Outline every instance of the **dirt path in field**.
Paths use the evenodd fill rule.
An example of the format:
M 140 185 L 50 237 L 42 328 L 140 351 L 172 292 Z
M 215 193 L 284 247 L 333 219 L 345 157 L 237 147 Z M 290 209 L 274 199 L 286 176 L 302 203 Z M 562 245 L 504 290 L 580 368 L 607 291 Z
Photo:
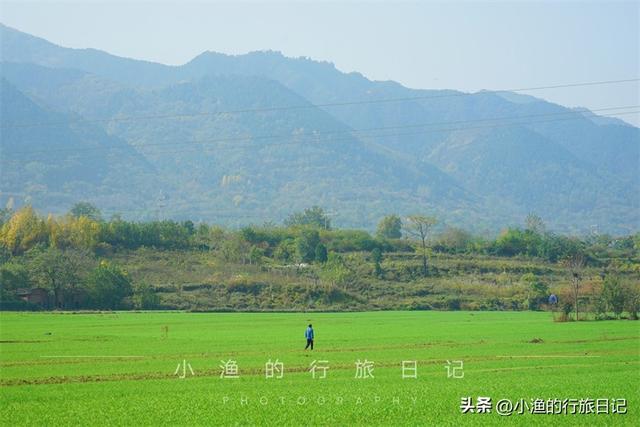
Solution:
M 566 349 L 555 347 L 567 344 L 638 340 L 636 336 L 624 337 L 600 337 L 589 340 L 566 340 L 550 341 L 535 339 L 523 339 L 521 343 L 529 345 L 535 350 L 529 356 L 524 352 L 516 356 L 490 354 L 471 357 L 463 357 L 465 363 L 479 362 L 483 363 L 509 360 L 534 359 L 574 358 L 581 363 L 567 363 L 558 365 L 543 364 L 500 368 L 477 369 L 470 372 L 494 372 L 515 370 L 548 369 L 552 367 L 591 367 L 603 364 L 618 363 L 626 363 L 639 364 L 639 359 L 628 362 L 605 362 L 602 358 L 611 356 L 638 356 L 636 351 L 609 353 L 567 353 Z M 187 354 L 174 353 L 145 356 L 68 356 L 44 355 L 34 360 L 11 360 L 0 363 L 0 369 L 16 367 L 74 365 L 95 363 L 114 364 L 167 361 L 167 365 L 175 364 L 178 359 L 197 360 L 210 359 L 216 366 L 219 360 L 239 357 L 260 356 L 269 357 L 264 351 L 237 351 L 235 352 L 203 352 Z M 30 385 L 153 380 L 174 379 L 175 375 L 170 372 L 165 373 L 157 372 L 141 372 L 87 375 L 63 375 L 29 378 L 10 378 L 0 379 L 0 387 Z M 358 355 L 374 352 L 405 350 L 422 350 L 487 346 L 493 347 L 506 343 L 480 340 L 471 342 L 442 341 L 358 347 L 341 347 L 333 343 L 331 348 L 318 349 L 314 356 L 323 359 L 326 354 L 345 354 L 354 353 Z M 22 344 L 43 343 L 52 342 L 48 340 L 0 340 L 0 351 Z M 219 377 L 220 369 L 216 368 L 207 370 L 198 370 L 194 378 Z M 241 376 L 257 376 L 264 375 L 264 367 L 241 369 Z M 445 364 L 447 360 L 439 358 L 418 360 L 419 365 L 428 365 Z M 343 370 L 354 369 L 354 363 L 336 364 L 331 363 L 330 370 Z M 291 373 L 308 372 L 308 366 L 286 366 L 286 372 Z M 375 367 L 388 368 L 401 366 L 401 362 L 386 363 L 376 362 Z M 284 355 L 300 354 L 299 348 L 280 352 Z M 589 364 L 582 363 L 587 358 L 600 358 L 597 362 Z M 547 350 L 547 354 L 539 354 L 542 348 Z
M 16 378 L 0 380 L 0 387 L 56 384 L 89 383 L 123 381 L 136 381 L 176 379 L 176 375 L 170 373 L 148 372 L 146 373 L 125 373 L 101 375 L 56 376 L 25 379 Z M 547 355 L 546 358 L 574 358 L 582 361 L 586 357 L 593 357 L 598 362 L 590 363 L 574 363 L 534 365 L 497 368 L 477 369 L 469 370 L 465 367 L 465 372 L 474 373 L 482 373 L 527 370 L 547 370 L 551 368 L 559 369 L 568 368 L 591 368 L 604 365 L 640 365 L 640 360 L 603 362 L 598 355 L 589 356 L 579 355 Z M 501 360 L 511 357 L 515 359 L 528 358 L 539 358 L 540 356 L 533 355 L 531 356 L 499 356 L 471 358 L 465 359 L 465 363 L 474 361 L 487 362 Z M 202 370 L 187 379 L 202 378 L 220 378 L 220 368 Z M 240 376 L 264 376 L 264 368 L 250 368 L 241 370 Z M 426 360 L 417 360 L 418 366 L 443 364 L 447 361 L 440 359 L 430 359 Z M 330 370 L 354 370 L 354 363 L 346 364 L 331 364 Z M 298 373 L 309 372 L 309 366 L 286 367 L 286 373 Z M 382 363 L 376 362 L 375 368 L 400 368 L 400 363 Z M 429 372 L 420 374 L 422 376 L 432 376 L 441 375 L 441 373 Z
M 163 360 L 172 361 L 177 358 L 200 358 L 205 357 L 214 359 L 244 356 L 265 356 L 265 351 L 227 351 L 222 352 L 176 353 L 155 355 L 133 356 L 124 356 L 120 357 L 108 355 L 101 358 L 100 356 L 81 357 L 51 356 L 52 357 L 43 356 L 39 359 L 21 360 L 15 360 L 0 362 L 0 368 L 22 366 L 64 365 L 87 364 L 90 357 L 105 363 L 119 363 L 125 361 L 130 362 L 134 361 Z M 471 342 L 441 341 L 431 342 L 375 346 L 357 347 L 335 347 L 318 349 L 319 354 L 330 353 L 359 353 L 400 350 L 450 348 L 457 348 L 474 347 L 486 345 L 495 346 L 503 343 L 492 341 L 479 340 Z M 590 340 L 539 341 L 534 340 L 523 340 L 522 343 L 545 346 L 559 344 L 592 343 L 637 340 L 636 336 L 626 337 L 598 338 Z M 0 353 L 3 349 L 1 344 L 46 343 L 52 341 L 25 341 L 13 340 L 11 341 L 0 341 Z M 292 354 L 299 353 L 300 349 L 291 349 L 278 351 L 282 354 Z M 96 341 L 89 339 L 77 339 L 73 341 Z

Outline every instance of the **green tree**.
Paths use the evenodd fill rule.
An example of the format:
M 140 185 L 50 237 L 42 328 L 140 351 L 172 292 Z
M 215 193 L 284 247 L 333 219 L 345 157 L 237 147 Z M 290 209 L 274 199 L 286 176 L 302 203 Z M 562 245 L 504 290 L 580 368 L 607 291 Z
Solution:
M 384 217 L 378 224 L 376 234 L 379 238 L 396 239 L 402 237 L 402 223 L 401 219 L 398 215 L 392 214 Z
M 502 256 L 509 256 L 509 257 L 521 254 L 526 254 L 528 249 L 527 242 L 527 233 L 517 228 L 509 228 L 502 231 L 496 240 L 494 246 L 496 254 Z
M 321 243 L 320 243 L 316 246 L 315 251 L 315 261 L 322 263 L 323 263 L 327 262 L 328 258 L 328 256 L 327 249 L 325 245 Z
M 34 254 L 29 254 L 32 260 L 29 264 L 31 272 L 31 276 L 38 285 L 53 292 L 55 301 L 56 308 L 65 308 L 78 294 L 82 288 L 82 280 L 90 263 L 90 258 L 83 252 L 70 250 L 62 251 L 54 247 L 50 247 L 43 251 L 38 251 Z
M 134 306 L 133 308 L 146 310 L 159 308 L 160 304 L 160 298 L 158 294 L 154 291 L 153 287 L 146 283 L 139 283 L 134 286 L 132 301 Z
M 329 282 L 333 285 L 347 285 L 353 278 L 353 272 L 347 265 L 343 257 L 340 255 L 330 251 L 327 262 L 323 264 L 319 274 L 322 281 Z
M 297 253 L 297 242 L 293 239 L 289 238 L 280 242 L 275 248 L 273 256 L 277 259 L 286 263 L 294 261 Z
M 573 309 L 573 305 L 569 300 L 562 305 L 563 320 L 567 320 L 569 316 L 569 315 Z
M 474 239 L 473 235 L 463 229 L 452 227 L 447 227 L 438 237 L 434 246 L 436 250 L 453 253 L 459 253 L 464 252 L 473 247 Z
M 320 239 L 318 231 L 313 229 L 303 229 L 300 233 L 296 240 L 297 246 L 297 251 L 299 259 L 303 262 L 312 262 L 315 258 L 315 252 L 316 248 L 320 243 Z
M 405 228 L 406 232 L 411 236 L 419 239 L 422 251 L 422 273 L 425 278 L 427 275 L 427 240 L 432 227 L 437 223 L 437 219 L 435 217 L 414 215 L 409 217 Z
M 127 273 L 116 266 L 106 261 L 101 261 L 98 267 L 90 274 L 88 279 L 90 300 L 93 306 L 102 309 L 115 309 L 123 306 L 123 299 L 132 294 L 132 285 Z
M 625 290 L 619 278 L 613 275 L 608 275 L 605 279 L 602 292 L 602 296 L 606 304 L 608 310 L 612 312 L 619 318 L 624 310 L 625 302 Z
M 528 305 L 530 310 L 538 310 L 542 304 L 543 304 L 547 301 L 549 296 L 548 285 L 542 281 L 535 275 L 532 273 L 527 273 L 522 276 L 521 281 L 527 288 L 528 300 Z
M 250 264 L 255 265 L 261 265 L 264 254 L 264 250 L 261 248 L 257 246 L 251 246 L 251 248 L 249 252 L 249 260 Z
M 285 226 L 311 226 L 322 229 L 331 229 L 331 221 L 323 209 L 317 206 L 305 209 L 303 212 L 297 212 L 290 215 L 285 221 Z
M 15 263 L 7 263 L 0 265 L 0 301 L 4 301 L 13 300 L 15 291 L 20 288 L 29 288 L 31 285 L 27 268 L 23 265 Z
M 101 211 L 94 205 L 88 202 L 78 202 L 73 206 L 69 212 L 74 218 L 86 217 L 94 221 L 101 221 Z
M 383 271 L 381 266 L 382 258 L 383 260 L 382 251 L 378 248 L 374 248 L 371 253 L 371 256 L 374 263 L 374 268 L 375 274 L 378 278 L 379 277 L 383 274 Z
M 640 286 L 636 283 L 628 283 L 625 288 L 625 295 L 624 310 L 629 313 L 629 318 L 634 320 L 638 320 L 638 312 L 640 312 Z
M 197 227 L 193 236 L 192 237 L 192 241 L 194 245 L 197 249 L 204 250 L 208 250 L 212 248 L 211 233 L 209 227 L 206 223 L 200 223 Z
M 244 264 L 248 262 L 250 253 L 251 247 L 242 237 L 242 236 L 236 233 L 232 233 L 225 235 L 218 248 L 217 253 L 224 261 L 229 262 L 243 263 Z

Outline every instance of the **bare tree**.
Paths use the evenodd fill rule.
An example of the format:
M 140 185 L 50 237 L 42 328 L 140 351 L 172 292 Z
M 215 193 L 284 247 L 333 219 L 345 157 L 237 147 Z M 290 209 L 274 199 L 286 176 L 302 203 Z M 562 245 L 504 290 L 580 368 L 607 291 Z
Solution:
M 525 229 L 538 234 L 545 234 L 546 226 L 544 222 L 541 217 L 531 212 L 526 218 L 525 223 Z
M 572 286 L 573 288 L 576 321 L 578 321 L 579 310 L 578 303 L 579 296 L 580 290 L 581 275 L 586 263 L 584 255 L 581 253 L 575 253 L 568 258 L 565 262 L 566 267 L 568 268 L 571 275 Z
M 407 218 L 407 223 L 405 227 L 406 232 L 411 236 L 420 239 L 422 250 L 422 268 L 423 276 L 426 277 L 427 273 L 427 247 L 426 243 L 431 229 L 438 221 L 435 217 L 413 215 Z

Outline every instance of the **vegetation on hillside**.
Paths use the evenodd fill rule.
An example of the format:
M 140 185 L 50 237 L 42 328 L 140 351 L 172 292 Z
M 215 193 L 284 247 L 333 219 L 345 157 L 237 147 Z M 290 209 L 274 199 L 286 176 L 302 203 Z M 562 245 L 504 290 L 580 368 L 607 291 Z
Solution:
M 507 228 L 495 238 L 481 237 L 457 228 L 435 228 L 437 218 L 416 215 L 404 220 L 394 214 L 381 219 L 376 236 L 361 230 L 333 229 L 328 215 L 318 206 L 291 215 L 282 226 L 273 224 L 232 229 L 201 223 L 168 221 L 130 222 L 116 216 L 106 221 L 94 206 L 81 202 L 65 216 L 41 216 L 29 206 L 14 212 L 5 209 L 0 217 L 0 272 L 2 307 L 6 309 L 39 308 L 20 296 L 20 289 L 43 288 L 49 296 L 44 309 L 156 309 L 225 310 L 365 310 L 369 309 L 448 310 L 556 310 L 560 319 L 582 318 L 637 317 L 640 303 L 640 234 L 618 237 L 603 235 L 581 238 L 558 235 L 547 231 L 539 217 L 530 215 L 522 228 Z M 548 305 L 550 294 L 558 296 L 558 305 Z

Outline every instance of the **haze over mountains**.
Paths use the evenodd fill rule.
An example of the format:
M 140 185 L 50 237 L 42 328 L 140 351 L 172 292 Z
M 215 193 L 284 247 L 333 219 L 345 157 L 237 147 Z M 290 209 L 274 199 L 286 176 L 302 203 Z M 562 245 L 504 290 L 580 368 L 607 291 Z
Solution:
M 530 211 L 541 215 L 552 230 L 586 233 L 595 224 L 600 231 L 621 232 L 637 231 L 640 224 L 640 130 L 617 119 L 599 117 L 585 110 L 573 110 L 535 98 L 511 93 L 414 90 L 393 82 L 373 82 L 356 73 L 343 74 L 330 63 L 288 58 L 272 51 L 235 56 L 206 52 L 179 67 L 117 57 L 94 49 L 68 49 L 4 26 L 0 29 L 2 114 L 0 202 L 4 205 L 11 196 L 18 205 L 29 202 L 42 211 L 64 212 L 81 199 L 95 203 L 108 216 L 117 212 L 130 219 L 168 218 L 201 220 L 231 225 L 280 221 L 293 211 L 318 204 L 333 213 L 336 225 L 372 228 L 384 214 L 433 213 L 449 224 L 494 231 L 509 224 L 519 224 Z M 402 101 L 376 102 L 401 97 Z

